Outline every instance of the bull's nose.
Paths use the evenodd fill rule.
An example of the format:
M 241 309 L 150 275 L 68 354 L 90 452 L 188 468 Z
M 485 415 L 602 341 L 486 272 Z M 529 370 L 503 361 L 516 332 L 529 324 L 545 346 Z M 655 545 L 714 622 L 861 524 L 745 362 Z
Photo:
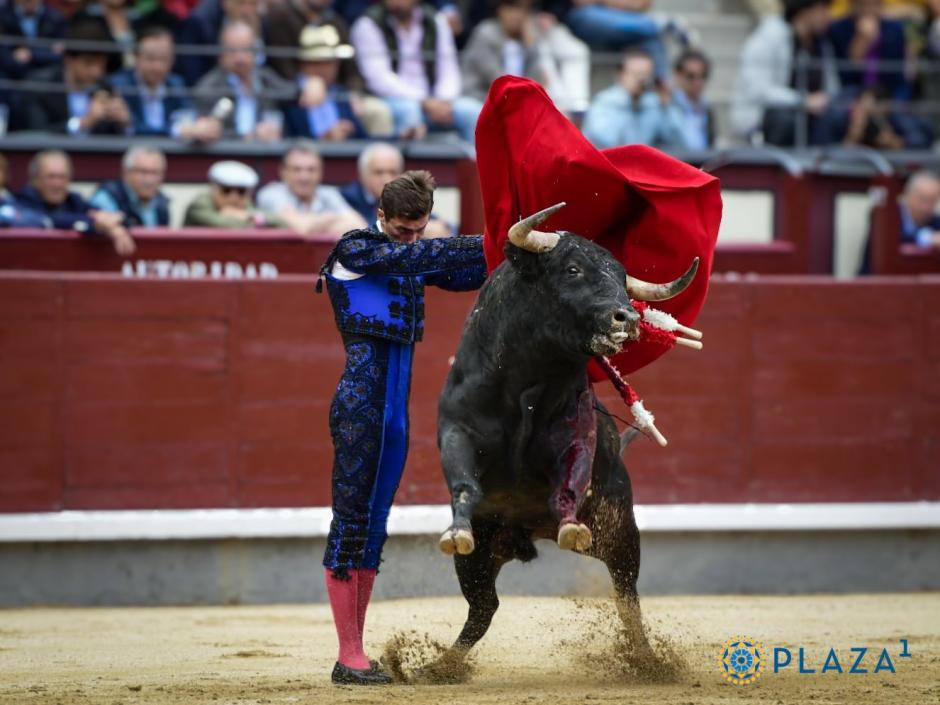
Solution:
M 622 308 L 615 311 L 612 318 L 614 325 L 627 326 L 633 326 L 638 322 L 639 316 L 636 312 L 625 308 Z

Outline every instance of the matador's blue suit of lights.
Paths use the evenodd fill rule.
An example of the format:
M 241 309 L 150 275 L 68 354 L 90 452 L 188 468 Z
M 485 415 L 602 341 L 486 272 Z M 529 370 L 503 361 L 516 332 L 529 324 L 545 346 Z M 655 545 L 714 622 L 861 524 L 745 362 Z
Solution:
M 398 243 L 377 230 L 357 230 L 346 234 L 337 244 L 320 271 L 326 281 L 337 324 L 346 350 L 346 365 L 331 405 L 329 423 L 335 451 L 332 475 L 333 516 L 323 563 L 338 578 L 348 577 L 348 570 L 378 567 L 385 540 L 388 514 L 403 471 L 408 449 L 408 404 L 414 344 L 422 339 L 424 316 L 424 285 L 432 285 L 455 292 L 479 288 L 487 276 L 481 238 L 465 236 L 417 241 L 412 244 Z

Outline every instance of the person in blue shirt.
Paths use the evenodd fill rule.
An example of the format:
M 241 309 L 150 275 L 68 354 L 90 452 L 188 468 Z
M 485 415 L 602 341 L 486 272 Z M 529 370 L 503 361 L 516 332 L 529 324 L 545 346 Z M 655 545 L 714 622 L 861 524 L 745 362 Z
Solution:
M 378 141 L 372 143 L 361 152 L 357 161 L 358 179 L 341 187 L 340 192 L 346 202 L 370 225 L 376 223 L 380 195 L 387 184 L 401 175 L 404 170 L 404 158 L 400 150 L 392 144 Z M 423 234 L 425 238 L 445 237 L 456 233 L 456 227 L 452 227 L 448 222 L 432 214 Z
M 940 250 L 940 214 L 937 209 L 940 204 L 940 176 L 930 170 L 921 170 L 913 174 L 908 181 L 902 194 L 898 200 L 901 225 L 902 241 Z
M 160 191 L 166 171 L 166 163 L 164 155 L 159 150 L 143 145 L 130 148 L 124 155 L 122 161 L 122 178 L 106 181 L 101 184 L 90 200 L 90 205 L 94 208 L 107 212 L 124 214 L 124 224 L 129 227 L 167 227 L 169 223 L 169 199 Z
M 44 5 L 43 0 L 8 0 L 0 9 L 0 33 L 10 38 L 22 37 L 23 41 L 19 46 L 14 43 L 0 47 L 0 70 L 8 79 L 21 79 L 30 71 L 61 63 L 62 54 L 49 46 L 38 46 L 29 40 L 40 39 L 59 39 L 63 37 L 67 24 L 65 17 L 57 11 Z
M 674 66 L 674 78 L 675 88 L 672 98 L 674 103 L 682 114 L 683 120 L 684 146 L 689 149 L 704 150 L 712 146 L 714 141 L 715 128 L 713 112 L 705 100 L 704 94 L 710 73 L 710 61 L 704 53 L 695 49 L 686 49 L 677 59 Z
M 79 194 L 70 190 L 72 174 L 71 162 L 67 154 L 60 150 L 44 150 L 35 155 L 29 165 L 28 171 L 30 183 L 16 195 L 16 206 L 45 215 L 46 226 L 57 229 L 74 231 L 89 236 L 102 235 L 111 242 L 119 255 L 128 256 L 136 250 L 135 243 L 125 227 L 123 214 L 104 211 L 95 208 Z
M 632 49 L 625 54 L 618 82 L 600 93 L 593 99 L 584 120 L 583 131 L 586 137 L 600 149 L 629 144 L 642 144 L 659 147 L 686 147 L 682 113 L 672 100 L 671 94 L 665 84 L 654 82 L 654 62 L 648 53 L 638 49 Z
M 195 121 L 195 109 L 183 79 L 171 71 L 174 59 L 174 44 L 171 32 L 164 27 L 150 26 L 140 32 L 137 38 L 134 68 L 117 72 L 108 78 L 108 84 L 123 97 L 130 114 L 132 132 L 137 135 L 148 135 L 192 137 L 181 128 Z
M 363 685 L 388 683 L 391 679 L 363 653 L 364 619 L 387 535 L 387 517 L 403 471 L 408 449 L 408 409 L 414 345 L 422 339 L 424 323 L 424 286 L 431 285 L 453 291 L 478 289 L 487 277 L 481 237 L 422 239 L 433 205 L 434 179 L 427 171 L 410 171 L 386 184 L 379 199 L 378 221 L 372 229 L 349 231 L 337 244 L 321 268 L 346 353 L 346 364 L 330 408 L 329 422 L 335 451 L 332 475 L 332 520 L 324 557 L 325 579 L 339 641 L 339 655 L 332 674 L 332 682 Z

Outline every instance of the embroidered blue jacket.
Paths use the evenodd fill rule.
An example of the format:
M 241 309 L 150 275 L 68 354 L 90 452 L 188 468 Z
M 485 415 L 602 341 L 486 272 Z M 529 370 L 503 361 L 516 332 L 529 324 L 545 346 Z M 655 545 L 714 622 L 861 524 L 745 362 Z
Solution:
M 487 276 L 481 236 L 463 236 L 423 240 L 410 244 L 397 243 L 376 230 L 353 230 L 342 237 L 328 257 L 320 271 L 327 284 L 338 328 L 343 334 L 362 334 L 407 344 L 422 340 L 424 317 L 424 288 L 426 284 L 452 291 L 474 290 L 480 287 Z M 352 272 L 363 274 L 361 278 L 346 281 L 335 277 L 330 273 L 336 261 Z

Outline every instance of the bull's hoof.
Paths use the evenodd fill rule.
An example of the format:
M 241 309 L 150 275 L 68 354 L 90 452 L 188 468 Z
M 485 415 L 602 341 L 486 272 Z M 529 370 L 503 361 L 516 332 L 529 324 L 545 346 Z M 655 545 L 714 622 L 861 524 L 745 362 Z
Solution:
M 443 533 L 440 538 L 439 543 L 440 550 L 447 555 L 455 555 L 453 554 L 467 555 L 473 552 L 475 548 L 475 543 L 472 532 L 466 529 L 462 529 L 450 528 Z
M 585 551 L 590 549 L 592 545 L 592 534 L 589 528 L 583 524 L 567 523 L 562 525 L 559 529 L 557 540 L 558 546 L 564 550 Z

